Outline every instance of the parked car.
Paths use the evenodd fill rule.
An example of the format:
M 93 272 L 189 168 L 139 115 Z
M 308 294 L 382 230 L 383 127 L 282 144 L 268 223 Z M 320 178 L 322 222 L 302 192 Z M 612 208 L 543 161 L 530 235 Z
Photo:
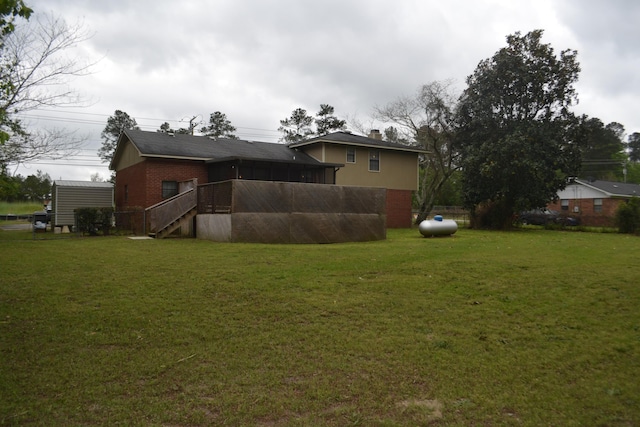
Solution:
M 534 209 L 536 210 L 525 211 L 520 213 L 518 218 L 519 222 L 525 225 L 529 224 L 534 225 L 544 225 L 552 223 L 569 226 L 575 226 L 579 225 L 579 221 L 577 218 L 570 216 L 561 214 L 557 211 L 545 209 Z

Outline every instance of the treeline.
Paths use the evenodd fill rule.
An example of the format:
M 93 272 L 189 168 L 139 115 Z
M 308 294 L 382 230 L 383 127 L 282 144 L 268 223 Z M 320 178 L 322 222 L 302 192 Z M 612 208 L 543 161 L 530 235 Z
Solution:
M 8 202 L 37 202 L 44 203 L 50 196 L 52 185 L 52 181 L 49 175 L 38 170 L 36 174 L 25 177 L 19 175 L 11 176 L 5 173 L 0 173 L 0 200 Z

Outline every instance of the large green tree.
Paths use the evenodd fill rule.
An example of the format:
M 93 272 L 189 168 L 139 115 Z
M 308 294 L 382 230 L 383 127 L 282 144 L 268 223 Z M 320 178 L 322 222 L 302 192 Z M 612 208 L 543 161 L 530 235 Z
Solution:
M 52 187 L 52 181 L 49 175 L 38 170 L 36 175 L 30 175 L 25 178 L 22 185 L 22 189 L 25 199 L 33 201 L 43 201 L 50 195 Z
M 292 143 L 301 141 L 313 135 L 314 133 L 312 126 L 314 122 L 314 118 L 308 114 L 306 109 L 298 108 L 292 111 L 291 116 L 280 121 L 281 126 L 277 130 L 283 133 L 281 140 L 288 143 Z
M 624 128 L 621 124 L 614 122 L 604 125 L 600 119 L 583 116 L 577 122 L 573 139 L 579 144 L 582 158 L 579 176 L 586 179 L 595 179 L 615 181 L 623 179 L 623 166 L 626 159 L 623 140 Z
M 344 130 L 346 126 L 346 121 L 335 116 L 334 111 L 334 107 L 328 104 L 321 104 L 319 112 L 314 117 L 308 114 L 307 110 L 300 108 L 293 110 L 291 116 L 280 121 L 281 126 L 277 129 L 284 135 L 279 139 L 284 142 L 291 143 L 298 142 L 310 137 L 317 136 L 321 136 L 336 131 Z
M 20 175 L 16 175 L 12 176 L 6 173 L 7 172 L 0 171 L 0 200 L 11 202 L 13 201 L 17 201 L 22 199 L 22 195 L 21 191 L 23 179 Z
M 234 133 L 237 129 L 231 123 L 231 121 L 227 118 L 226 114 L 217 111 L 210 114 L 209 123 L 207 126 L 201 128 L 200 131 L 203 135 L 215 138 L 239 139 Z
M 460 139 L 463 143 L 462 158 L 462 177 L 464 204 L 471 210 L 475 226 L 494 228 L 511 228 L 514 214 L 520 210 L 542 207 L 557 197 L 557 192 L 566 186 L 567 178 L 576 174 L 579 168 L 580 154 L 577 145 L 571 138 L 571 125 L 576 121 L 569 108 L 578 100 L 574 86 L 580 70 L 576 50 L 565 50 L 556 55 L 552 47 L 541 42 L 543 30 L 535 30 L 523 36 L 518 32 L 507 37 L 507 45 L 491 57 L 480 62 L 473 74 L 467 78 L 468 86 L 461 98 L 458 118 Z
M 346 121 L 338 118 L 334 114 L 334 107 L 330 105 L 326 104 L 320 104 L 320 111 L 316 115 L 315 121 L 316 127 L 316 135 L 320 136 L 328 134 L 335 131 L 340 131 L 345 129 L 346 125 Z
M 130 117 L 126 112 L 117 109 L 112 116 L 107 119 L 107 123 L 101 134 L 103 141 L 102 145 L 98 152 L 99 157 L 106 163 L 110 163 L 113 157 L 117 144 L 118 139 L 123 131 L 127 129 L 134 129 L 138 130 L 139 128 L 135 119 Z
M 19 17 L 27 19 L 29 18 L 33 11 L 33 10 L 26 5 L 23 0 L 2 0 L 0 3 L 0 36 L 4 36 L 14 31 L 15 27 L 14 20 Z
M 628 136 L 627 141 L 627 148 L 630 161 L 635 162 L 640 162 L 640 132 L 635 132 Z
M 631 162 L 626 165 L 626 182 L 631 183 L 640 184 L 640 162 Z

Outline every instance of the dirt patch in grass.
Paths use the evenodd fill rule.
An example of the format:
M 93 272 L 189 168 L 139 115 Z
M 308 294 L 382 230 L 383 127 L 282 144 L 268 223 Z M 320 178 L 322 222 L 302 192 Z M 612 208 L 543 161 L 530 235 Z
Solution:
M 424 417 L 424 421 L 429 421 L 443 418 L 443 403 L 436 399 L 432 400 L 409 399 L 400 402 L 396 405 L 405 413 L 412 413 Z

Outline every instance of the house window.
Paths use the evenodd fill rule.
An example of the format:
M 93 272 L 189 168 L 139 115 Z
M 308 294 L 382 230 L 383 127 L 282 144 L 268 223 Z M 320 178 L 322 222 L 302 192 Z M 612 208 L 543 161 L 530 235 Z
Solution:
M 165 199 L 172 197 L 178 194 L 178 182 L 176 181 L 162 181 L 162 198 Z
M 603 203 L 603 199 L 599 198 L 595 198 L 597 199 L 594 199 L 594 212 L 598 213 L 602 212 Z
M 356 163 L 356 151 L 355 147 L 347 147 L 346 150 L 346 162 L 349 163 Z
M 373 150 L 369 150 L 369 171 L 379 171 L 380 169 L 380 152 L 381 151 L 372 149 Z
M 129 192 L 128 185 L 125 185 L 124 188 L 124 202 L 126 203 L 128 202 Z
M 568 211 L 569 209 L 569 200 L 567 199 L 562 199 L 561 202 L 561 209 L 565 211 Z

